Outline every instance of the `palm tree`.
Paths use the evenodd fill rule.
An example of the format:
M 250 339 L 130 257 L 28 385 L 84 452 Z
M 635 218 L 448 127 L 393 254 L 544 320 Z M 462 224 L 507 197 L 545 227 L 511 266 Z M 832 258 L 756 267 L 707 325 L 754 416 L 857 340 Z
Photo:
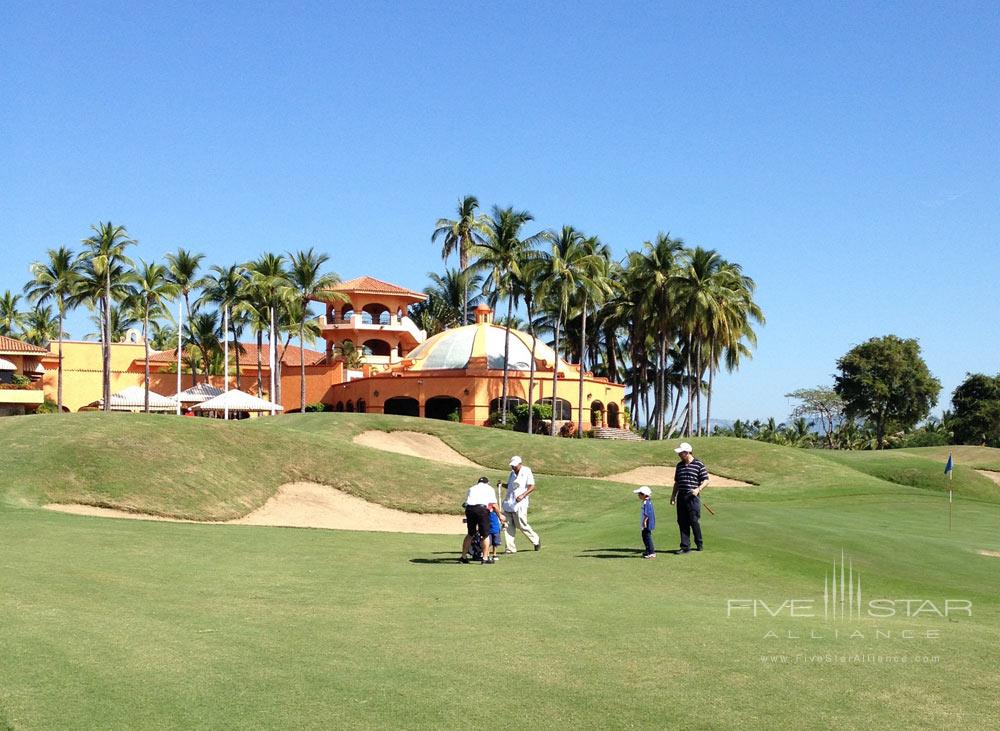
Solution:
M 196 305 L 206 302 L 216 305 L 220 311 L 229 310 L 229 334 L 232 334 L 236 369 L 236 388 L 241 389 L 240 355 L 243 350 L 239 340 L 243 327 L 249 320 L 249 314 L 247 308 L 247 279 L 245 271 L 240 265 L 234 264 L 227 267 L 213 265 L 209 270 L 213 273 L 203 278 L 203 292 Z
M 193 313 L 190 302 L 190 293 L 204 285 L 204 279 L 197 276 L 204 254 L 194 253 L 179 247 L 176 253 L 168 253 L 165 257 L 170 280 L 176 287 L 183 297 L 185 305 L 185 311 L 178 325 L 179 329 L 184 333 L 186 323 L 192 318 Z M 191 359 L 194 364 L 192 371 L 192 383 L 197 385 L 197 359 Z
M 171 281 L 169 273 L 166 267 L 155 262 L 148 263 L 140 259 L 138 268 L 135 274 L 132 298 L 141 316 L 142 324 L 142 335 L 144 343 L 144 412 L 149 413 L 150 353 L 149 331 L 150 319 L 160 316 L 165 309 L 166 302 L 176 296 L 178 289 Z
M 128 276 L 128 270 L 133 264 L 125 253 L 127 247 L 139 243 L 135 240 L 130 238 L 125 226 L 115 226 L 109 221 L 90 226 L 94 234 L 81 242 L 85 245 L 86 251 L 80 255 L 84 260 L 83 268 L 89 275 L 89 286 L 86 286 L 83 296 L 91 299 L 96 293 L 93 288 L 100 281 L 103 286 L 97 298 L 101 309 L 102 327 L 102 348 L 103 410 L 110 411 L 110 377 L 112 300 L 115 289 L 124 287 Z
M 129 299 L 131 291 L 121 296 L 122 304 L 112 304 L 106 326 L 104 316 L 100 313 L 95 314 L 91 319 L 96 327 L 96 331 L 84 335 L 83 340 L 102 340 L 102 333 L 106 332 L 110 344 L 126 342 L 128 331 L 138 326 L 139 321 L 135 315 L 136 311 Z
M 192 317 L 188 319 L 188 339 L 201 352 L 206 378 L 209 374 L 213 354 L 221 348 L 219 316 L 217 312 L 198 312 Z
M 341 279 L 336 273 L 321 274 L 320 269 L 329 259 L 328 254 L 318 254 L 311 248 L 306 251 L 300 251 L 288 254 L 291 267 L 288 274 L 289 286 L 298 299 L 300 307 L 299 334 L 300 348 L 304 349 L 305 341 L 304 331 L 305 321 L 309 315 L 309 302 L 321 294 L 328 299 L 336 299 L 341 302 L 347 300 L 346 296 L 340 293 L 331 291 L 334 286 L 340 283 Z M 300 356 L 300 413 L 304 413 L 306 393 L 305 378 L 305 360 L 304 353 Z
M 519 281 L 521 276 L 521 266 L 532 257 L 531 250 L 544 237 L 540 232 L 522 240 L 521 228 L 534 217 L 528 212 L 516 210 L 510 207 L 504 209 L 494 206 L 492 216 L 489 221 L 486 239 L 479 248 L 480 256 L 473 268 L 487 273 L 484 291 L 495 304 L 500 297 L 508 298 L 507 325 L 505 329 L 505 338 L 501 408 L 501 423 L 506 424 L 509 367 L 510 320 L 515 301 L 520 295 Z
M 536 293 L 542 289 L 542 276 L 546 266 L 548 253 L 537 251 L 537 255 L 526 259 L 520 266 L 520 283 L 527 312 L 527 325 L 532 342 L 530 358 L 529 383 L 527 396 L 528 410 L 527 432 L 529 436 L 534 434 L 534 391 L 536 367 L 536 362 L 535 358 L 537 341 L 534 324 L 534 306 L 536 299 Z
M 10 337 L 15 337 L 23 324 L 24 313 L 19 310 L 19 305 L 20 295 L 13 294 L 8 289 L 0 299 L 0 335 Z
M 25 293 L 28 299 L 40 305 L 52 301 L 56 304 L 58 323 L 57 413 L 62 413 L 63 391 L 63 343 L 64 333 L 63 323 L 67 309 L 74 302 L 74 295 L 79 282 L 80 270 L 79 262 L 72 251 L 67 247 L 60 247 L 56 249 L 48 249 L 48 262 L 36 262 L 31 265 L 32 280 L 25 286 Z
M 548 308 L 554 318 L 554 339 L 555 361 L 553 368 L 552 391 L 553 426 L 558 416 L 557 403 L 557 390 L 559 367 L 561 328 L 569 310 L 572 297 L 578 288 L 582 286 L 592 266 L 592 256 L 584 244 L 585 239 L 583 234 L 571 226 L 564 226 L 559 234 L 552 232 L 547 236 L 551 244 L 551 250 L 543 260 L 544 264 L 540 274 L 544 283 L 541 290 Z M 557 436 L 557 432 L 553 427 L 552 432 L 553 436 Z
M 267 252 L 245 266 L 249 279 L 248 298 L 255 312 L 252 316 L 258 326 L 264 321 L 269 334 L 269 342 L 272 355 L 269 366 L 274 386 L 269 394 L 271 402 L 280 402 L 280 359 L 277 346 L 279 333 L 278 329 L 279 311 L 288 292 L 288 276 L 283 255 Z M 262 329 L 258 327 L 257 332 L 259 354 L 262 341 Z M 258 375 L 260 372 L 260 359 L 258 355 Z
M 415 310 L 427 309 L 434 310 L 439 318 L 443 319 L 444 327 L 457 327 L 468 323 L 464 313 L 478 301 L 478 297 L 468 298 L 468 291 L 477 289 L 482 284 L 482 277 L 471 270 L 452 269 L 448 268 L 443 276 L 432 272 L 427 274 L 432 283 L 423 290 L 429 298 L 416 306 Z
M 485 215 L 476 215 L 479 203 L 475 196 L 469 195 L 459 200 L 455 219 L 440 218 L 437 222 L 432 237 L 432 242 L 443 237 L 442 259 L 446 261 L 453 252 L 457 252 L 459 257 L 459 272 L 465 272 L 469 266 L 469 257 L 475 248 L 485 243 L 489 234 L 489 222 Z M 466 281 L 462 298 L 463 306 L 461 324 L 468 324 L 469 281 Z
M 62 339 L 65 335 L 60 328 L 60 319 L 57 315 L 53 315 L 51 305 L 37 305 L 34 309 L 27 312 L 24 316 L 23 338 L 27 342 L 42 347 L 48 347 L 52 340 Z
M 586 354 L 588 301 L 598 306 L 611 294 L 612 288 L 608 278 L 610 263 L 610 249 L 595 236 L 586 239 L 581 243 L 588 255 L 581 262 L 581 269 L 577 294 L 581 299 L 581 327 L 579 360 L 578 415 L 577 432 L 578 438 L 583 438 L 584 382 L 586 367 L 585 358 Z
M 630 260 L 630 266 L 635 269 L 630 285 L 637 289 L 631 295 L 640 305 L 643 322 L 640 328 L 644 334 L 643 342 L 651 342 L 655 346 L 654 391 L 654 415 L 656 439 L 663 439 L 664 435 L 668 393 L 665 379 L 668 351 L 677 327 L 675 288 L 677 273 L 677 258 L 683 248 L 683 242 L 679 239 L 672 239 L 668 234 L 658 233 L 653 242 L 645 242 L 641 253 L 635 254 Z

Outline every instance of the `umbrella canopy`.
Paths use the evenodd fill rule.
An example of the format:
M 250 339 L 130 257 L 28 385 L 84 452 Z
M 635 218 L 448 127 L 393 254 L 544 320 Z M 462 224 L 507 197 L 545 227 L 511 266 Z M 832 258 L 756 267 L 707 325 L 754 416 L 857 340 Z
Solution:
M 196 385 L 175 394 L 172 398 L 180 401 L 182 405 L 200 403 L 223 394 L 223 390 L 206 383 Z
M 131 386 L 113 394 L 110 399 L 110 411 L 132 411 L 144 409 L 144 389 L 139 386 Z M 175 400 L 150 390 L 149 395 L 149 410 L 163 412 L 175 410 L 177 405 Z M 91 406 L 103 407 L 103 398 L 91 404 Z
M 17 366 L 12 362 L 2 358 L 0 358 L 0 371 L 17 371 Z
M 282 411 L 283 407 L 239 390 L 233 389 L 225 393 L 196 405 L 192 408 L 202 411 L 222 411 L 227 409 L 232 412 L 270 412 L 272 408 L 278 411 Z

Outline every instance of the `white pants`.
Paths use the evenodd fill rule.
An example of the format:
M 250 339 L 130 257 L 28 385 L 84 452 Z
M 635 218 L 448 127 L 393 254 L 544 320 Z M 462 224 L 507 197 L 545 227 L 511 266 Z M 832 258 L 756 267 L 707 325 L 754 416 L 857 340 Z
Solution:
M 507 520 L 506 531 L 506 550 L 512 552 L 516 552 L 515 535 L 517 529 L 520 529 L 533 545 L 539 544 L 539 537 L 529 524 L 527 520 L 528 505 L 522 502 L 516 505 L 515 512 L 504 511 Z

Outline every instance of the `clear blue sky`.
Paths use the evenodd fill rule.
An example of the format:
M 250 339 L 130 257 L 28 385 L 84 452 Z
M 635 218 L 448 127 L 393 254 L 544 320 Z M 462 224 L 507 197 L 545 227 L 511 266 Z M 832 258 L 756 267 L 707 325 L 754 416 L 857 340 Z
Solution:
M 329 253 L 341 277 L 368 274 L 418 289 L 443 265 L 429 238 L 435 219 L 451 213 L 460 195 L 475 193 L 486 206 L 516 204 L 533 212 L 539 229 L 571 224 L 606 241 L 620 257 L 663 229 L 741 264 L 756 283 L 767 319 L 754 360 L 719 382 L 714 413 L 721 418 L 787 416 L 787 391 L 831 381 L 835 360 L 856 343 L 887 332 L 919 339 L 931 371 L 943 381 L 942 406 L 967 371 L 997 373 L 1000 206 L 1000 13 L 995 3 L 730 3 L 671 8 L 659 3 L 314 3 L 19 3 L 6 4 L 0 25 L 0 289 L 21 289 L 31 263 L 52 246 L 75 245 L 99 219 L 124 224 L 141 243 L 135 254 L 149 260 L 181 245 L 206 253 L 213 264 L 244 260 L 262 252 L 313 246 Z M 81 313 L 68 327 L 75 338 L 92 328 Z

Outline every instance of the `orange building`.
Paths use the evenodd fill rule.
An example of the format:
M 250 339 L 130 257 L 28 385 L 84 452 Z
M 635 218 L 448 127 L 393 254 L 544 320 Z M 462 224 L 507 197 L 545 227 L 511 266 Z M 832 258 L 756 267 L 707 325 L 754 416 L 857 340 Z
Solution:
M 46 349 L 6 336 L 0 336 L 0 416 L 33 413 L 44 401 L 42 379 L 46 371 L 43 361 L 50 355 Z
M 300 409 L 301 365 L 305 363 L 306 404 L 323 403 L 333 410 L 399 414 L 457 420 L 469 424 L 488 424 L 490 413 L 499 410 L 502 395 L 505 329 L 492 323 L 492 310 L 484 304 L 477 308 L 475 324 L 451 329 L 428 339 L 408 315 L 409 307 L 426 299 L 426 295 L 366 276 L 346 281 L 332 289 L 329 296 L 315 298 L 326 307 L 319 321 L 326 352 L 289 346 L 280 351 L 280 402 L 287 413 Z M 560 358 L 555 395 L 551 381 L 556 359 L 552 348 L 537 340 L 534 347 L 535 377 L 533 391 L 529 394 L 532 340 L 529 334 L 512 329 L 509 344 L 508 403 L 554 403 L 555 420 L 583 421 L 585 430 L 594 425 L 625 428 L 623 410 L 624 386 L 585 372 L 583 403 L 579 399 L 580 368 Z M 64 407 L 72 412 L 101 399 L 101 345 L 96 342 L 64 341 L 63 346 Z M 269 347 L 241 344 L 237 385 L 235 348 L 231 351 L 229 385 L 257 394 L 258 366 L 263 398 L 270 398 Z M 135 335 L 128 342 L 111 345 L 111 392 L 143 384 L 145 347 Z M 150 354 L 150 388 L 167 397 L 177 392 L 176 349 Z M 26 368 L 43 367 L 45 396 L 55 401 L 57 357 L 38 348 L 41 352 Z M 361 367 L 347 368 L 343 355 L 346 342 L 354 345 L 361 357 Z M 222 388 L 224 377 L 199 375 L 199 380 Z M 181 390 L 194 385 L 191 373 L 183 373 Z
M 333 387 L 334 410 L 395 414 L 457 420 L 469 424 L 487 425 L 491 412 L 498 411 L 502 402 L 505 328 L 493 324 L 491 308 L 481 304 L 476 310 L 476 324 L 450 329 L 432 337 L 384 369 Z M 560 358 L 555 388 L 554 415 L 557 420 L 577 420 L 581 415 L 585 430 L 597 426 L 624 427 L 623 412 L 624 386 L 584 373 L 584 402 L 579 401 L 580 370 Z M 556 360 L 553 348 L 536 340 L 534 349 L 535 375 L 533 392 L 529 395 L 532 342 L 530 334 L 511 329 L 508 350 L 508 405 L 530 402 L 553 404 L 552 376 Z

